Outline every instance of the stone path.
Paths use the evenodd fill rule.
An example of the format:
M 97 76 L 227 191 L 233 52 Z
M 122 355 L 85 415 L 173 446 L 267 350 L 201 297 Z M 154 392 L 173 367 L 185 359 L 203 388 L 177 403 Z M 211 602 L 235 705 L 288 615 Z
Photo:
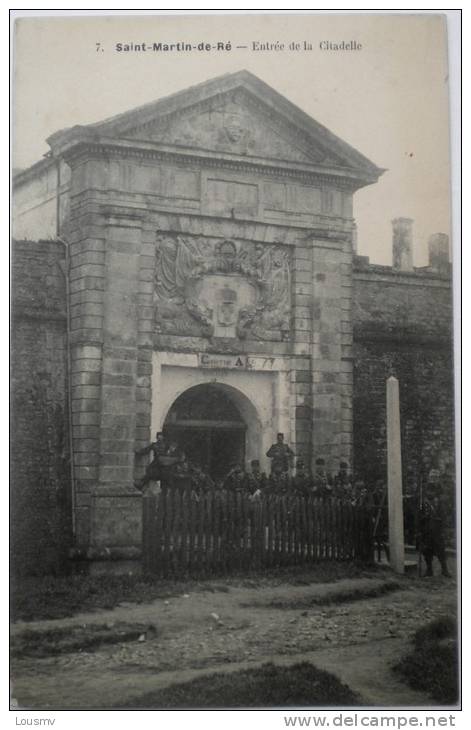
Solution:
M 315 601 L 332 599 L 348 591 L 372 591 L 396 577 L 341 580 L 334 584 L 282 585 L 259 588 L 234 586 L 226 592 L 200 592 L 145 604 L 125 604 L 111 611 L 93 612 L 59 620 L 14 624 L 13 635 L 26 629 L 48 630 L 54 627 L 105 624 L 110 627 L 122 621 L 154 625 L 157 633 L 149 639 L 106 646 L 93 650 L 40 658 L 24 657 L 13 662 L 14 696 L 22 707 L 39 708 L 111 707 L 161 687 L 210 673 L 252 667 L 268 661 L 285 664 L 306 660 L 335 674 L 363 697 L 367 705 L 392 706 L 431 706 L 431 700 L 400 682 L 390 667 L 409 649 L 411 636 L 418 627 L 438 616 L 448 615 L 456 610 L 456 584 L 441 578 L 419 581 L 407 576 L 400 579 L 400 590 L 373 598 L 329 605 L 316 605 Z

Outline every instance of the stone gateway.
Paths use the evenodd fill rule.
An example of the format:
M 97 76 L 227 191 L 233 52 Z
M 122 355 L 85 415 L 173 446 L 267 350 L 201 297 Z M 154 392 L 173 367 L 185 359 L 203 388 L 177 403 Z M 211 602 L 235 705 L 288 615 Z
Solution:
M 13 387 L 14 441 L 24 460 L 14 460 L 16 554 L 20 570 L 29 538 L 25 508 L 33 481 L 59 495 L 59 543 L 89 561 L 139 558 L 141 534 L 141 497 L 132 484 L 143 476 L 146 465 L 134 457 L 158 431 L 198 458 L 215 479 L 229 463 L 259 460 L 262 472 L 271 469 L 266 454 L 278 433 L 283 433 L 297 458 L 312 467 L 319 456 L 334 473 L 341 461 L 363 466 L 364 456 L 375 452 L 369 464 L 382 470 L 385 455 L 384 382 L 393 370 L 403 382 L 408 464 L 414 469 L 424 454 L 437 453 L 443 465 L 453 460 L 450 269 L 443 239 L 434 237 L 433 252 L 440 265 L 417 270 L 412 265 L 410 220 L 394 221 L 394 267 L 379 267 L 356 255 L 352 199 L 356 190 L 376 182 L 384 171 L 250 73 L 242 71 L 217 78 L 99 123 L 62 130 L 49 137 L 50 155 L 15 177 Z M 27 415 L 37 425 L 43 423 L 49 438 L 31 442 Z M 36 535 L 39 554 L 49 535 Z M 421 454 L 413 445 L 420 426 Z

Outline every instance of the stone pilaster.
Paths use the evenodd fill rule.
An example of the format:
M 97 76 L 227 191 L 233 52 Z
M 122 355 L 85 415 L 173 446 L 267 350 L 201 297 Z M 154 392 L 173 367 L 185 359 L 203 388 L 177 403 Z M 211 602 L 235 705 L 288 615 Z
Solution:
M 156 225 L 148 220 L 143 227 L 139 263 L 139 281 L 137 290 L 138 322 L 137 374 L 136 385 L 136 420 L 134 434 L 134 449 L 138 450 L 147 444 L 154 435 L 150 431 L 151 420 L 152 398 L 151 386 L 152 372 L 152 355 L 154 347 L 154 313 L 153 298 L 155 271 L 156 238 L 157 230 Z M 142 476 L 144 466 L 143 462 L 135 464 L 135 477 Z
M 141 519 L 140 496 L 133 486 L 135 435 L 136 427 L 139 420 L 138 381 L 138 355 L 141 336 L 139 321 L 139 295 L 141 288 L 142 223 L 138 216 L 124 214 L 118 217 L 110 216 L 106 222 L 105 279 L 101 405 L 100 436 L 100 455 L 97 486 L 92 502 L 92 524 L 91 549 L 98 552 L 103 548 L 124 548 L 137 545 L 140 539 Z
M 341 436 L 339 461 L 346 461 L 353 469 L 353 367 L 354 363 L 353 356 L 352 288 L 352 240 L 348 237 L 344 243 L 341 258 L 341 320 L 340 324 L 341 360 L 340 383 L 341 409 Z
M 101 436 L 102 456 L 100 467 L 100 484 L 127 489 L 132 486 L 134 434 L 136 414 L 137 351 L 139 341 L 138 294 L 140 267 L 141 225 L 140 220 L 122 218 L 109 220 L 106 231 L 106 276 L 108 285 L 105 294 L 102 406 Z
M 75 543 L 79 548 L 88 545 L 90 537 L 90 515 L 92 496 L 98 479 L 100 456 L 100 425 L 103 328 L 105 279 L 105 245 L 102 221 L 93 205 L 79 196 L 72 199 L 70 224 L 67 232 L 70 256 L 70 316 L 71 398 L 75 485 Z
M 292 256 L 292 329 L 293 353 L 291 361 L 291 435 L 293 447 L 297 457 L 303 459 L 308 466 L 311 458 L 312 426 L 312 388 L 311 365 L 312 327 L 312 249 L 310 239 L 301 239 L 296 242 Z
M 330 235 L 329 238 L 316 237 L 313 241 L 313 268 L 312 367 L 313 408 L 313 459 L 324 457 L 328 469 L 335 471 L 344 449 L 346 438 L 343 432 L 344 427 L 342 403 L 344 381 L 348 377 L 351 365 L 342 359 L 342 328 L 344 319 L 348 317 L 347 303 L 342 300 L 349 298 L 342 286 L 343 242 Z

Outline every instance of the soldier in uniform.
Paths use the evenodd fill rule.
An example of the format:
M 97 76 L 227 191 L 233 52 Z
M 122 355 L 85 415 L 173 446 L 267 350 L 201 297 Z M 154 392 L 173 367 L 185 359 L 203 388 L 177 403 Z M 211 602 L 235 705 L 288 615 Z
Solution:
M 287 493 L 289 488 L 289 476 L 287 472 L 283 471 L 282 467 L 279 463 L 271 471 L 268 481 L 268 486 L 267 488 L 269 493 L 274 494 L 281 496 Z
M 339 466 L 339 471 L 334 478 L 333 493 L 334 497 L 344 501 L 352 498 L 352 477 L 348 470 L 348 462 L 342 461 Z
M 224 487 L 234 492 L 244 493 L 247 492 L 248 483 L 247 476 L 240 463 L 234 462 L 224 481 Z
M 291 480 L 289 475 L 287 471 L 281 471 L 277 473 L 277 480 L 276 487 L 277 493 L 283 496 L 291 494 Z
M 251 472 L 247 476 L 247 481 L 248 489 L 252 496 L 261 496 L 266 486 L 267 479 L 265 473 L 260 471 L 260 464 L 259 460 L 252 460 L 250 463 L 251 468 Z
M 446 510 L 449 516 L 448 525 L 452 534 L 455 533 L 453 529 L 456 523 L 456 509 L 455 486 L 454 466 L 452 462 L 447 462 L 444 471 L 441 476 L 440 481 L 442 489 L 442 496 Z
M 304 461 L 298 458 L 296 466 L 296 473 L 293 479 L 293 487 L 296 494 L 306 497 L 310 495 L 311 489 L 312 479 L 308 473 Z
M 135 452 L 136 456 L 146 455 L 152 452 L 153 459 L 147 467 L 143 478 L 135 482 L 135 487 L 141 491 L 143 491 L 144 487 L 151 481 L 159 481 L 162 477 L 162 466 L 159 459 L 160 456 L 164 456 L 167 452 L 168 446 L 162 432 L 156 432 L 156 440 L 137 452 Z
M 181 453 L 181 457 L 179 461 L 175 467 L 175 473 L 177 477 L 188 477 L 190 473 L 190 465 L 185 453 Z
M 328 475 L 325 469 L 325 460 L 322 458 L 317 458 L 315 464 L 316 464 L 316 468 L 313 481 L 313 489 L 315 496 L 323 498 L 330 498 L 332 495 L 332 485 L 328 482 L 330 482 Z
M 286 444 L 284 442 L 284 433 L 278 433 L 276 443 L 272 445 L 265 455 L 271 459 L 271 473 L 273 474 L 282 472 L 287 474 L 292 463 L 295 454 L 291 448 Z
M 446 513 L 443 500 L 440 493 L 440 489 L 438 485 L 434 483 L 433 486 L 429 484 L 427 492 L 422 504 L 419 514 L 418 550 L 423 554 L 426 564 L 426 576 L 433 576 L 433 557 L 436 556 L 440 562 L 442 576 L 450 577 L 446 557 L 445 537 L 446 519 Z
M 355 482 L 355 492 L 353 502 L 354 505 L 366 507 L 369 509 L 374 509 L 374 504 L 373 491 L 369 489 L 366 483 L 362 480 Z
M 190 469 L 191 483 L 194 489 L 200 494 L 210 490 L 214 487 L 214 483 L 210 476 L 207 474 L 199 464 L 190 464 Z
M 371 500 L 373 511 L 373 535 L 375 542 L 378 562 L 381 562 L 382 553 L 383 549 L 389 561 L 388 532 L 388 502 L 387 487 L 381 479 L 376 481 L 374 490 L 371 494 Z
M 404 533 L 405 543 L 411 545 L 414 543 L 416 531 L 416 520 L 418 504 L 419 492 L 418 485 L 413 474 L 410 474 L 406 484 L 403 496 Z

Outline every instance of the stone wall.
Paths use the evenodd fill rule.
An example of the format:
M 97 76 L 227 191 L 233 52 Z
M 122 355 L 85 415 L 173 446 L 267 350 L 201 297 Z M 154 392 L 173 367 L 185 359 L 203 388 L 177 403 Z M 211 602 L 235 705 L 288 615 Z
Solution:
M 71 541 L 71 512 L 67 425 L 66 338 L 66 325 L 64 251 L 59 243 L 47 241 L 14 241 L 12 247 L 12 311 L 11 404 L 12 423 L 11 436 L 11 532 L 12 559 L 15 574 L 39 574 L 62 571 Z
M 368 478 L 386 478 L 386 378 L 393 373 L 398 378 L 400 389 L 403 467 L 406 486 L 435 466 L 444 471 L 447 464 L 454 465 L 454 412 L 452 330 L 452 294 L 450 277 L 428 269 L 400 272 L 384 266 L 371 266 L 362 256 L 355 259 L 353 283 L 354 359 L 354 462 L 356 472 Z
M 291 374 L 295 430 L 313 428 L 315 439 L 327 458 L 335 448 L 324 433 L 319 403 L 325 402 L 325 408 L 334 407 L 340 419 L 352 419 L 343 402 L 344 389 L 350 390 L 353 370 L 353 423 L 355 472 L 371 479 L 386 477 L 386 378 L 393 372 L 400 384 L 404 471 L 407 484 L 436 464 L 441 470 L 454 461 L 453 391 L 451 332 L 452 297 L 449 277 L 429 269 L 404 272 L 369 264 L 364 258 L 354 258 L 352 312 L 339 304 L 343 330 L 333 340 L 325 326 L 317 334 L 314 326 L 314 355 L 330 357 L 330 348 L 342 346 L 339 372 L 317 367 L 314 382 L 316 408 L 311 412 L 310 364 L 305 355 L 306 384 L 303 379 L 303 327 L 296 329 L 295 351 L 298 355 L 284 355 L 288 374 L 296 357 L 298 367 Z M 41 573 L 60 570 L 72 541 L 67 426 L 65 267 L 63 246 L 51 241 L 16 241 L 13 246 L 12 403 L 12 545 L 16 571 Z M 102 302 L 105 292 L 102 286 L 81 286 L 81 275 L 91 277 L 98 250 L 88 242 L 75 245 L 71 273 L 72 352 L 77 350 L 72 366 L 73 420 L 76 430 L 76 500 L 77 546 L 87 546 L 90 533 L 104 535 L 114 546 L 135 544 L 137 497 L 128 490 L 132 479 L 131 465 L 109 455 L 131 442 L 131 450 L 146 443 L 149 431 L 151 354 L 156 344 L 146 331 L 133 335 L 134 328 L 119 327 L 103 350 L 101 329 L 93 326 L 102 309 L 111 336 L 117 311 L 123 324 L 122 309 L 131 305 L 130 313 L 134 312 L 134 285 L 127 274 L 119 291 L 123 299 Z M 322 277 L 317 263 L 314 287 L 316 297 L 312 314 L 314 324 L 322 307 L 333 307 L 330 299 L 323 300 L 321 288 L 335 272 L 327 268 Z M 128 274 L 130 237 L 127 230 L 124 236 L 126 252 L 120 253 L 119 236 L 109 251 L 111 265 L 123 254 Z M 125 416 L 123 412 L 126 388 L 143 392 Z M 350 283 L 349 273 L 341 261 L 337 295 Z M 137 346 L 126 337 L 140 336 L 137 348 L 142 358 L 129 357 L 129 349 Z M 111 485 L 92 498 L 97 477 Z M 110 505 L 119 498 L 123 503 L 124 522 Z M 130 470 L 123 479 L 124 490 L 119 491 L 118 478 L 122 469 Z M 91 541 L 92 553 L 100 550 L 95 538 Z M 103 385 L 106 391 L 104 400 L 97 394 Z M 98 442 L 106 453 L 100 460 Z M 160 428 L 160 420 L 154 418 L 153 428 Z M 353 349 L 349 346 L 353 322 Z M 121 413 L 111 412 L 117 403 Z M 282 418 L 294 419 L 289 411 Z

